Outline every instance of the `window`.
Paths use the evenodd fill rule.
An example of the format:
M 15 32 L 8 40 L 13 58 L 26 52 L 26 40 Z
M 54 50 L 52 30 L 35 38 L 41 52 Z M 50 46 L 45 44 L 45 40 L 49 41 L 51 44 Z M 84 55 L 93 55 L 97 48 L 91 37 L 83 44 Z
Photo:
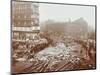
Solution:
M 18 18 L 20 18 L 20 16 L 18 14 Z
M 31 24 L 33 25 L 34 23 L 32 20 Z
M 38 19 L 36 19 L 35 22 L 35 24 L 38 24 Z
M 34 18 L 34 15 L 31 15 L 31 18 Z
M 23 17 L 26 18 L 26 15 Z
M 26 26 L 26 22 L 24 22 L 25 27 Z
M 18 22 L 18 25 L 20 25 L 20 22 Z

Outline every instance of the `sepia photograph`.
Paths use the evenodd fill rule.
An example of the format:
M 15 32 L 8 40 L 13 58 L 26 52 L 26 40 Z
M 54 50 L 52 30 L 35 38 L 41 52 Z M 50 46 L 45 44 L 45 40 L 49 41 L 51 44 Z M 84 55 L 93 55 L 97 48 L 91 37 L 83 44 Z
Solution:
M 11 3 L 11 46 L 11 73 L 15 74 L 34 73 L 56 72 L 71 71 L 90 70 L 95 70 L 96 68 L 96 6 L 94 5 L 88 5 L 60 3 L 40 2 L 32 1 L 12 0 Z

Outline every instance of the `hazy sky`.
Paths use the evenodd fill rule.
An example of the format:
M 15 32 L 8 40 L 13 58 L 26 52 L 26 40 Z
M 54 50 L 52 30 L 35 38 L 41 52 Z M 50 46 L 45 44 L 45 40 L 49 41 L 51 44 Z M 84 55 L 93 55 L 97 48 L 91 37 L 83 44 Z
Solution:
M 87 6 L 83 6 L 69 5 L 65 5 L 53 4 L 49 4 L 41 3 L 39 4 L 40 8 L 39 6 L 40 18 L 40 22 L 47 21 L 45 20 L 51 19 L 57 21 L 68 21 L 69 17 L 71 20 L 72 21 L 73 21 L 81 17 L 83 17 L 88 23 L 90 25 L 93 27 L 95 27 L 95 7 Z

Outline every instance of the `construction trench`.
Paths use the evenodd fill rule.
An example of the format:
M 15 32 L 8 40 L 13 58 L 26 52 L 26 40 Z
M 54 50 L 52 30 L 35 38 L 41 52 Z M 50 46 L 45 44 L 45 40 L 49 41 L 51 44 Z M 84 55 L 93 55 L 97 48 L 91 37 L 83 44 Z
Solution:
M 35 42 L 35 45 L 23 42 L 17 43 L 14 42 L 13 44 L 14 46 L 13 45 L 13 50 L 16 50 L 11 53 L 13 53 L 12 57 L 13 56 L 12 68 L 12 72 L 15 73 L 20 73 L 37 72 L 45 72 L 62 71 L 76 70 L 80 70 L 95 69 L 96 67 L 96 63 L 95 59 L 96 55 L 95 50 L 95 42 L 92 40 L 79 40 L 71 39 L 70 42 L 67 43 L 67 45 L 63 42 L 57 42 L 55 45 L 51 43 L 53 43 L 53 40 L 50 39 L 45 37 L 46 38 L 42 38 L 42 42 L 41 40 L 36 44 Z M 18 44 L 20 45 L 17 45 Z M 23 47 L 20 47 L 21 46 Z

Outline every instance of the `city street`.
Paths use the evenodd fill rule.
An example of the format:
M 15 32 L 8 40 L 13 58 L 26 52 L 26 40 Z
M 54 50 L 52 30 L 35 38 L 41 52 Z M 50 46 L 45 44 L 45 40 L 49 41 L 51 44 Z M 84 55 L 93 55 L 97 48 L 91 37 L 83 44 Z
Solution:
M 14 73 L 23 73 L 27 72 L 25 73 L 30 72 L 44 72 L 59 71 L 73 70 L 88 69 L 95 69 L 95 61 L 91 61 L 91 59 L 87 59 L 89 58 L 85 56 L 87 56 L 85 51 L 82 45 L 74 42 L 72 44 L 71 42 L 67 48 L 64 44 L 65 43 L 58 43 L 57 46 L 54 47 L 50 45 L 51 46 L 47 47 L 44 49 L 35 54 L 34 58 L 30 58 L 26 60 L 22 61 L 22 59 L 16 62 L 13 65 L 12 69 Z M 82 50 L 85 52 L 80 51 Z M 29 54 L 28 56 L 30 56 Z

